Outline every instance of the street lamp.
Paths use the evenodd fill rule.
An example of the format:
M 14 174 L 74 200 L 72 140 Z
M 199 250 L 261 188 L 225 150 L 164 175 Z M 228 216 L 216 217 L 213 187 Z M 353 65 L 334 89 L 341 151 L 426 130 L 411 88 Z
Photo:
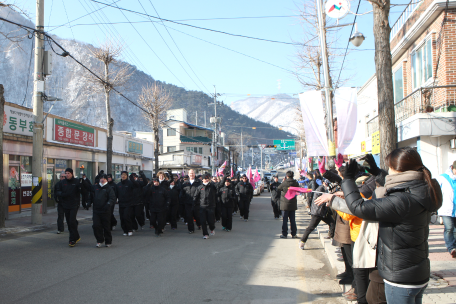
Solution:
M 355 23 L 355 32 L 349 39 L 349 40 L 355 47 L 359 47 L 362 44 L 365 39 L 364 35 L 362 33 L 358 32 L 357 23 Z

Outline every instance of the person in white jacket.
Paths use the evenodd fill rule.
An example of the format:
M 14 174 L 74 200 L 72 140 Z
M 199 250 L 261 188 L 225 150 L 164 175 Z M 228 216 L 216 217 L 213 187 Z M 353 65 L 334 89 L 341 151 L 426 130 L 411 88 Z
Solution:
M 442 193 L 443 197 L 443 202 L 441 207 L 438 211 L 438 215 L 443 218 L 444 230 L 444 238 L 446 246 L 453 258 L 456 258 L 456 189 L 456 160 L 453 163 L 445 173 L 437 177 L 436 178 L 441 188 Z

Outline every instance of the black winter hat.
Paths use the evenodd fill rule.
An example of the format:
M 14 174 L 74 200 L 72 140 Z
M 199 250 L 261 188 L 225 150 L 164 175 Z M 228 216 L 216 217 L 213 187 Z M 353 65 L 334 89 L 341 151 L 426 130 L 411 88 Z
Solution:
M 155 177 L 156 178 L 152 178 L 152 182 L 156 182 L 155 181 L 159 182 L 159 179 Z
M 107 174 L 108 179 L 109 177 L 112 178 L 112 174 Z
M 128 177 L 128 172 L 126 171 L 121 171 L 121 174 L 125 174 L 123 173 L 127 174 Z
M 211 176 L 209 174 L 205 174 L 201 177 L 204 179 L 211 179 Z
M 107 180 L 108 177 L 107 174 L 103 174 L 98 177 L 101 179 L 103 178 Z
M 71 168 L 67 168 L 66 167 L 65 172 L 69 172 L 74 175 L 73 173 L 73 169 Z

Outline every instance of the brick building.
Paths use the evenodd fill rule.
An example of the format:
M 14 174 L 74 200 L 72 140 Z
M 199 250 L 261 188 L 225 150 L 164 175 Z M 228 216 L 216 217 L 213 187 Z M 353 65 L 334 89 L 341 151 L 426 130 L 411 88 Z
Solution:
M 443 173 L 449 164 L 456 160 L 455 150 L 450 148 L 450 139 L 456 138 L 456 0 L 448 0 L 448 9 L 446 9 L 447 1 L 437 0 L 423 0 L 410 3 L 398 19 L 392 26 L 390 35 L 394 92 L 395 116 L 397 129 L 398 147 L 409 146 L 415 147 L 420 153 L 426 165 L 434 175 Z M 378 130 L 378 115 L 377 82 L 374 74 L 358 92 L 358 123 L 363 125 L 366 151 L 372 150 L 372 137 Z M 445 16 L 446 20 L 442 27 Z

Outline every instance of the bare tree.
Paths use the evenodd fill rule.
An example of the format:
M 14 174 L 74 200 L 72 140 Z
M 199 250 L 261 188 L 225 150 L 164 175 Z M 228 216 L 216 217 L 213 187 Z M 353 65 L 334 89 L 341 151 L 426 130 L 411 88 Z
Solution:
M 88 48 L 93 57 L 98 60 L 100 64 L 93 68 L 95 74 L 99 76 L 99 78 L 88 72 L 83 76 L 90 82 L 86 89 L 90 91 L 90 93 L 99 92 L 104 93 L 105 97 L 107 131 L 107 173 L 112 173 L 112 159 L 113 129 L 114 121 L 111 116 L 110 95 L 113 88 L 118 88 L 125 87 L 132 74 L 132 72 L 128 65 L 118 59 L 122 53 L 124 46 L 116 43 L 108 39 L 98 47 L 100 48 L 90 47 Z
M 380 142 L 380 168 L 387 169 L 384 160 L 388 154 L 392 152 L 396 147 L 397 136 L 395 123 L 393 83 L 392 78 L 392 60 L 390 46 L 390 27 L 389 22 L 390 0 L 367 0 L 373 5 L 374 25 L 373 29 L 375 41 L 375 61 L 377 81 L 377 89 L 379 113 L 378 114 L 379 120 Z
M 160 85 L 156 83 L 142 88 L 141 96 L 140 94 L 139 99 L 139 104 L 149 113 L 143 112 L 143 115 L 147 120 L 150 124 L 154 133 L 154 147 L 155 169 L 155 174 L 157 174 L 159 170 L 159 131 L 164 125 L 166 118 L 166 111 L 170 108 L 171 104 L 171 98 L 170 93 L 166 90 Z
M 6 30 L 0 30 L 0 50 L 3 52 L 8 52 L 13 50 L 17 48 L 24 52 L 26 51 L 21 47 L 21 42 L 28 36 L 32 34 L 31 32 L 26 30 L 22 28 L 18 28 L 10 31 Z M 0 1 L 0 10 L 4 9 L 8 9 L 17 13 L 21 14 L 30 20 L 30 17 L 27 12 L 15 4 L 10 2 L 4 1 Z

